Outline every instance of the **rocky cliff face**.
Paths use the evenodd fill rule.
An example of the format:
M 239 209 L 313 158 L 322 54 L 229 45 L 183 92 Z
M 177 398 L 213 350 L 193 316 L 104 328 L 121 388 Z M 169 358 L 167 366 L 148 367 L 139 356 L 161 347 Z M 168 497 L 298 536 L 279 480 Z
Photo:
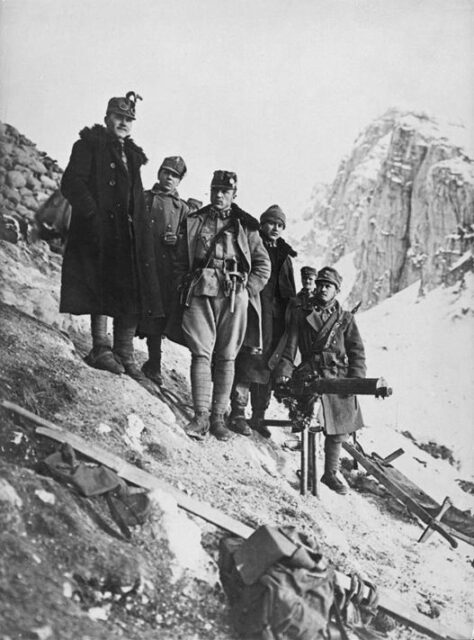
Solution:
M 10 125 L 0 122 L 0 238 L 16 243 L 20 239 L 30 241 L 37 235 L 38 229 L 35 223 L 35 215 L 42 205 L 57 191 L 61 177 L 62 171 L 55 161 L 44 152 L 37 150 L 36 145 Z
M 341 162 L 336 178 L 325 194 L 319 186 L 310 213 L 313 221 L 312 239 L 319 236 L 328 238 L 324 262 L 333 263 L 349 252 L 353 252 L 357 275 L 349 301 L 361 300 L 366 309 L 421 278 L 422 289 L 431 288 L 441 282 L 455 261 L 472 247 L 474 233 L 474 163 L 457 140 L 463 137 L 463 127 L 452 125 L 444 126 L 424 114 L 406 113 L 390 110 L 364 130 L 356 140 L 351 154 Z

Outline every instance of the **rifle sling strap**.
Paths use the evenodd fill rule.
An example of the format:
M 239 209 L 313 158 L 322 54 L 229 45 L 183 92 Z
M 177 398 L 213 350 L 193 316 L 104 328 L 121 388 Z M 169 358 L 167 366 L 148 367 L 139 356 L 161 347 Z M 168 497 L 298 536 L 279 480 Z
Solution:
M 207 268 L 211 260 L 212 256 L 214 250 L 218 240 L 222 237 L 224 233 L 234 225 L 233 219 L 229 219 L 229 221 L 215 234 L 211 240 L 208 248 L 204 257 L 201 262 L 202 264 L 201 268 Z M 196 268 L 194 264 L 192 270 L 193 272 Z

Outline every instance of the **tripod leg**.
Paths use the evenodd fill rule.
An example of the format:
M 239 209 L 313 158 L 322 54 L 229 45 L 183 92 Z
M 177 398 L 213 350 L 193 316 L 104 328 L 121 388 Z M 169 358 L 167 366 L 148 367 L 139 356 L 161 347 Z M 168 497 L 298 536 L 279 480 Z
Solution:
M 307 462 L 308 452 L 308 432 L 306 427 L 303 427 L 301 434 L 301 468 L 300 487 L 300 491 L 301 495 L 305 495 L 308 485 L 308 466 Z
M 311 431 L 310 436 L 310 453 L 309 453 L 311 460 L 311 487 L 312 495 L 319 497 L 319 491 L 317 473 L 317 460 L 316 456 L 317 450 L 317 434 Z

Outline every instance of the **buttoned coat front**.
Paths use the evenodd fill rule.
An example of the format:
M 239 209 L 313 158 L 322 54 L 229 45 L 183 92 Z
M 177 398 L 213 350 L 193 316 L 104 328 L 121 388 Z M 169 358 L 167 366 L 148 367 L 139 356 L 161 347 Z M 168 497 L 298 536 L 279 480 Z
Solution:
M 285 312 L 289 303 L 295 296 L 296 292 L 292 260 L 297 254 L 288 243 L 281 238 L 278 238 L 275 251 L 275 258 L 270 279 L 260 293 L 262 324 L 262 354 L 253 354 L 246 349 L 242 349 L 236 361 L 236 382 L 256 383 L 266 385 L 270 380 L 270 371 L 267 365 L 270 356 L 285 330 Z
M 113 317 L 134 313 L 149 317 L 161 317 L 163 313 L 159 282 L 156 273 L 151 220 L 145 205 L 139 168 L 147 161 L 143 151 L 129 138 L 125 139 L 124 148 L 127 160 L 127 167 L 123 164 L 119 141 L 100 124 L 81 131 L 79 140 L 74 144 L 69 163 L 62 178 L 61 191 L 72 206 L 71 222 L 66 243 L 63 263 L 60 310 L 67 313 L 80 314 L 101 314 Z
M 173 265 L 179 237 L 182 232 L 184 221 L 188 215 L 189 209 L 187 205 L 180 197 L 176 190 L 169 193 L 161 191 L 156 183 L 151 190 L 145 191 L 145 202 L 151 218 L 153 240 L 155 251 L 155 261 L 157 274 L 160 284 L 161 294 L 165 315 L 169 315 L 175 299 L 177 286 L 175 280 Z
M 247 330 L 244 345 L 255 348 L 261 348 L 262 344 L 260 292 L 268 280 L 271 270 L 270 259 L 259 234 L 259 225 L 258 221 L 238 207 L 234 202 L 231 206 L 231 218 L 234 222 L 236 231 L 236 242 L 243 271 L 247 274 L 247 288 L 249 295 Z M 209 205 L 189 215 L 185 222 L 183 236 L 180 241 L 176 255 L 175 270 L 177 280 L 181 281 L 185 275 L 195 269 L 196 250 L 200 231 L 206 217 L 211 212 L 211 206 Z M 195 327 L 196 332 L 199 332 L 199 327 Z

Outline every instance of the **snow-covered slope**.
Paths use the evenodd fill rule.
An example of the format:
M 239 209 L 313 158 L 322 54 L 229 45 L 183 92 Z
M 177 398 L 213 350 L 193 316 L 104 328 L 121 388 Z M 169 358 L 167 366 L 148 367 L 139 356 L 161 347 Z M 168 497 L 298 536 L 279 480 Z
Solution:
M 449 447 L 465 476 L 474 472 L 474 321 L 474 275 L 468 272 L 462 282 L 446 288 L 438 287 L 423 298 L 418 298 L 419 282 L 414 284 L 368 311 L 357 316 L 360 329 L 366 344 L 369 377 L 384 375 L 395 390 L 391 399 L 383 402 L 363 401 L 366 424 L 375 429 L 386 427 L 399 432 L 409 431 L 417 441 L 427 443 L 431 441 Z

